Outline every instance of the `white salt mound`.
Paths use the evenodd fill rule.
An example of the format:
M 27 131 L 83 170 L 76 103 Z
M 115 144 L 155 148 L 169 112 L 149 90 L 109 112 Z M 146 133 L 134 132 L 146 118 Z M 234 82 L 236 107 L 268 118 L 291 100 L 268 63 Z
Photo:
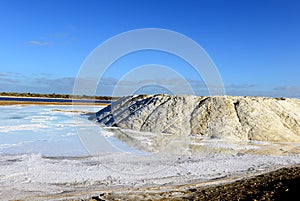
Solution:
M 98 112 L 93 120 L 104 127 L 116 127 L 141 131 L 157 133 L 164 133 L 178 135 L 186 135 L 195 134 L 204 137 L 224 139 L 249 140 L 258 140 L 280 142 L 300 142 L 300 103 L 299 99 L 281 98 L 249 97 L 234 97 L 230 96 L 208 97 L 186 96 L 154 95 L 137 95 L 124 97 Z

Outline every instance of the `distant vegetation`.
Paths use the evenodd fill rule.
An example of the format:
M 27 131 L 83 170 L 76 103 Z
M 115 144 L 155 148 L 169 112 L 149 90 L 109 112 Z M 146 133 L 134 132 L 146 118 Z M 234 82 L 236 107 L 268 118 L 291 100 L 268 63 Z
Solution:
M 32 97 L 39 98 L 37 97 L 50 98 L 56 98 L 73 99 L 89 99 L 106 100 L 115 100 L 119 98 L 119 97 L 101 96 L 97 96 L 79 95 L 59 94 L 51 93 L 53 94 L 46 94 L 30 93 L 26 93 L 8 92 L 0 92 L 0 96 L 7 96 L 24 97 Z

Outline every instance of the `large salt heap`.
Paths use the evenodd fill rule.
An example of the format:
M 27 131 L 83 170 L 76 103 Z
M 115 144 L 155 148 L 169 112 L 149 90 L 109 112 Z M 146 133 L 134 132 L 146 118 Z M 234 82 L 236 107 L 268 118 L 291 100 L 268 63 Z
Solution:
M 98 112 L 93 120 L 105 127 L 116 127 L 141 131 L 146 131 L 156 133 L 165 133 L 177 135 L 179 134 L 184 135 L 194 134 L 205 137 L 225 139 L 250 140 L 259 140 L 283 142 L 300 142 L 300 103 L 299 99 L 279 98 L 251 97 L 234 97 L 230 96 L 208 97 L 186 96 L 152 95 L 141 95 L 137 96 L 130 96 L 124 97 Z

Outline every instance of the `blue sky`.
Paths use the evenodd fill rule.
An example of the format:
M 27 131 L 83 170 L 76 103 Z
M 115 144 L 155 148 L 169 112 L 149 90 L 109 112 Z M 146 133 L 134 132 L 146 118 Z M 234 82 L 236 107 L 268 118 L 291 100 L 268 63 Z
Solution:
M 223 80 L 227 94 L 234 95 L 285 96 L 300 98 L 300 3 L 296 0 L 227 0 L 221 1 L 181 0 L 118 0 L 42 0 L 0 0 L 0 53 L 0 91 L 8 91 L 42 93 L 72 93 L 73 82 L 83 62 L 93 49 L 103 42 L 117 34 L 135 29 L 146 28 L 158 28 L 169 29 L 186 35 L 203 47 L 213 60 L 217 67 Z M 97 95 L 107 95 L 117 80 L 131 67 L 128 63 L 130 59 L 123 59 L 123 63 L 119 63 L 123 70 L 117 69 L 107 72 L 106 79 L 106 85 L 100 86 Z M 175 64 L 174 68 L 181 72 L 186 72 L 184 76 L 193 79 L 193 72 Z M 156 52 L 152 57 L 157 64 L 160 57 L 164 60 L 164 55 L 156 56 Z M 136 59 L 145 58 L 143 54 L 137 55 Z M 146 63 L 152 62 L 149 58 L 141 61 Z

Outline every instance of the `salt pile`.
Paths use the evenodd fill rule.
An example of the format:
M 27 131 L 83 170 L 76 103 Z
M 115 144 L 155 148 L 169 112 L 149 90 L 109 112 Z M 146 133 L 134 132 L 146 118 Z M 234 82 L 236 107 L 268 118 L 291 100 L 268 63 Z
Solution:
M 257 140 L 279 142 L 300 142 L 300 103 L 299 99 L 279 98 L 249 97 L 234 97 L 230 96 L 212 97 L 182 96 L 156 95 L 140 95 L 138 96 L 130 96 L 122 98 L 111 105 L 97 112 L 94 121 L 105 127 L 115 127 L 147 132 L 160 133 L 179 135 L 185 135 L 196 134 L 197 136 L 204 137 L 222 139 L 249 140 Z

